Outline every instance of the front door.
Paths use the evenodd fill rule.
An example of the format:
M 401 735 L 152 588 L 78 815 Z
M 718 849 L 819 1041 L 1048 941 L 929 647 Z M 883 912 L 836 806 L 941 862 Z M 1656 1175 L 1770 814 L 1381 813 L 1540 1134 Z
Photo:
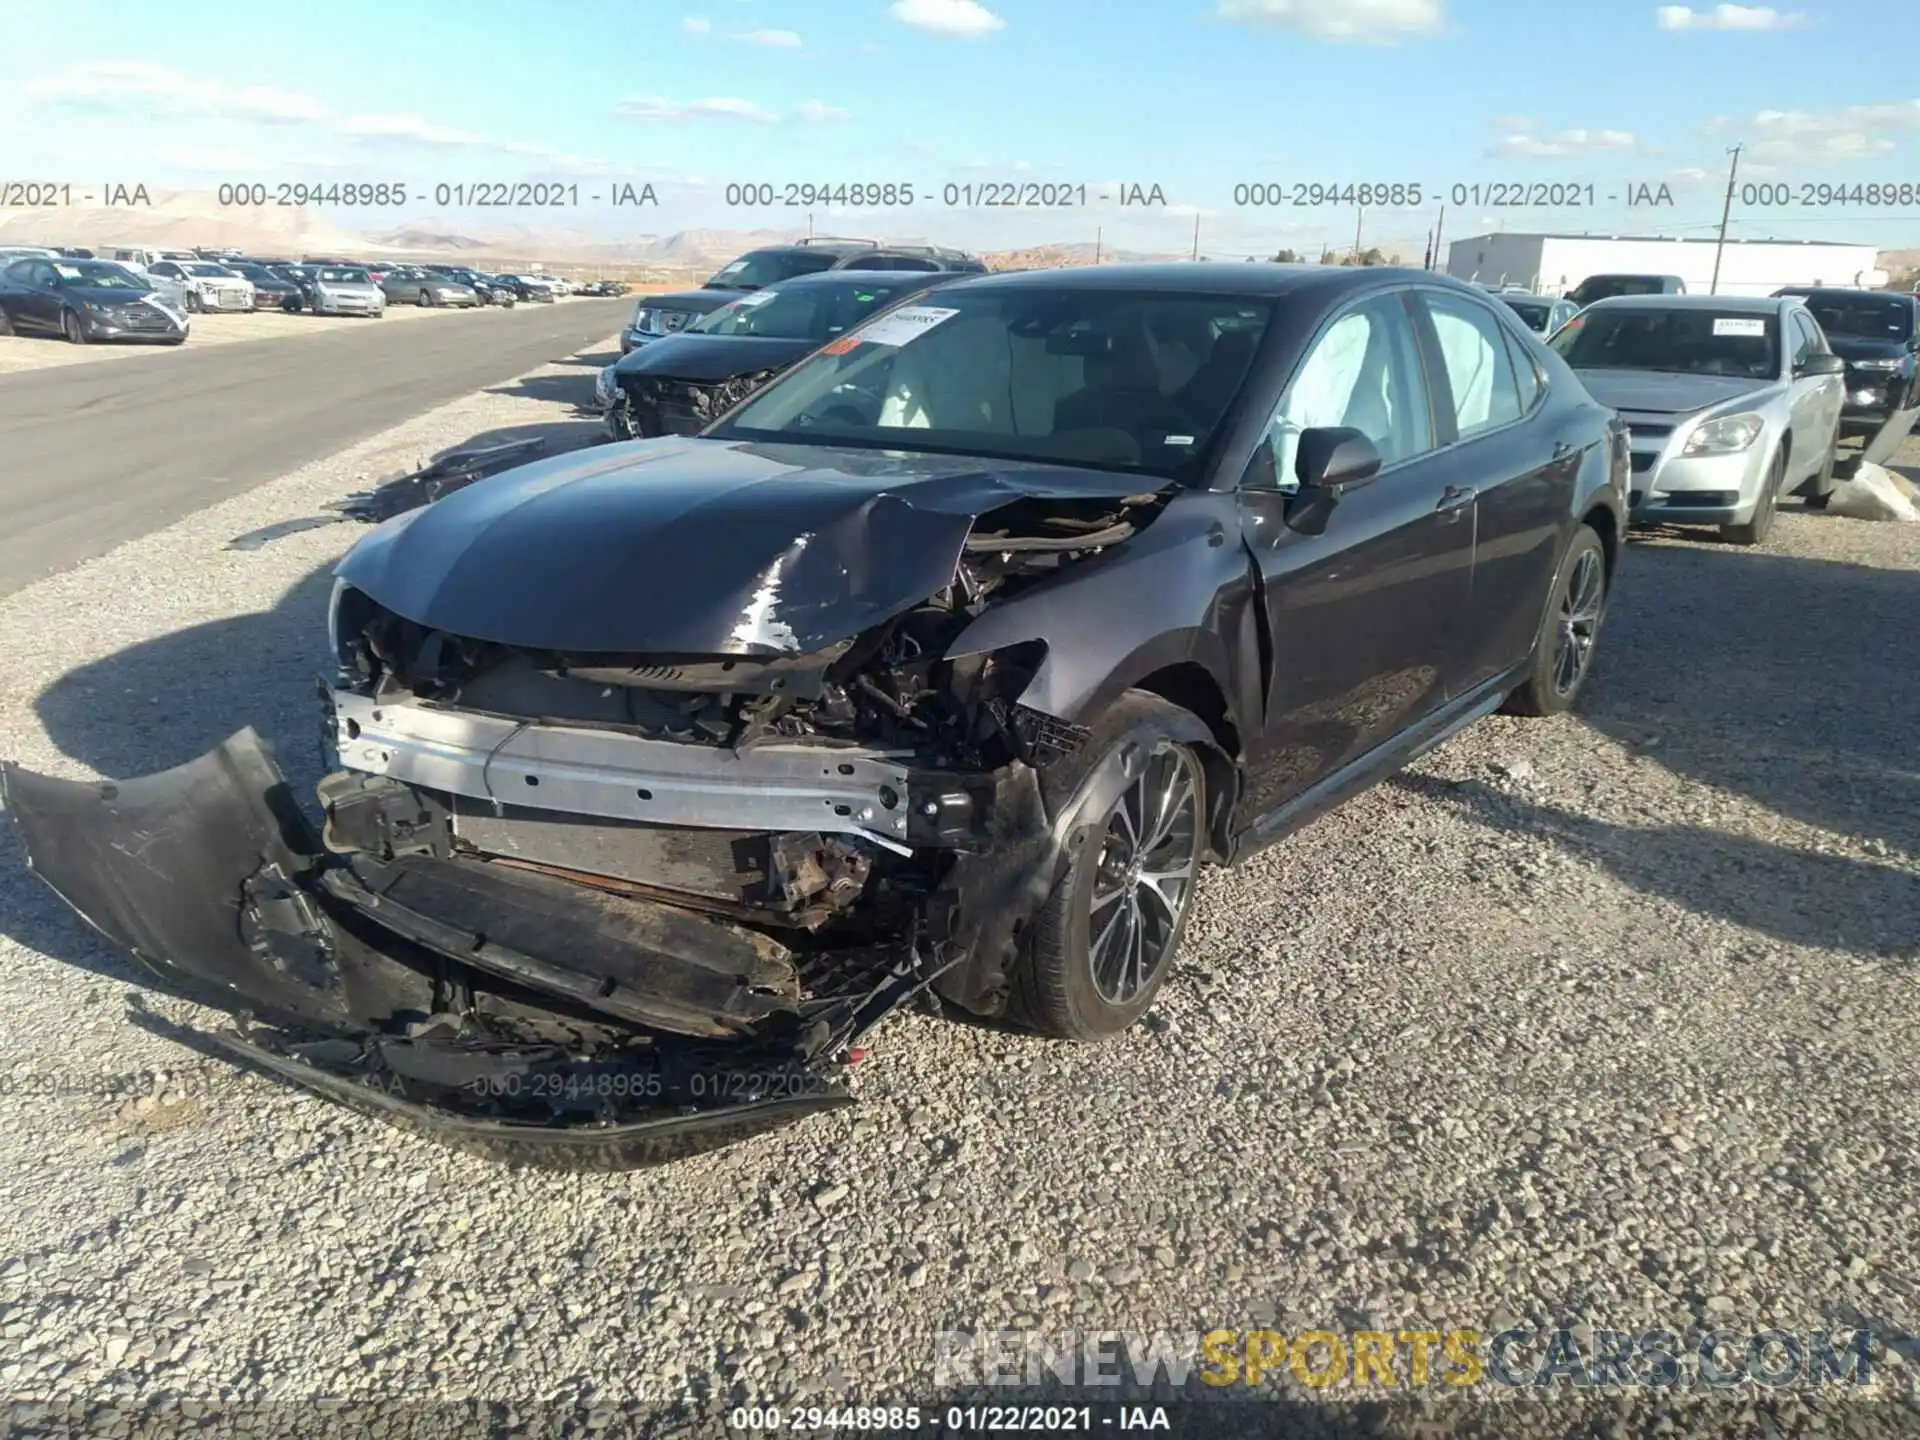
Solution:
M 1466 655 L 1474 539 L 1474 496 L 1435 449 L 1437 429 L 1406 291 L 1389 291 L 1360 300 L 1330 319 L 1289 381 L 1268 425 L 1263 455 L 1241 493 L 1242 530 L 1259 574 L 1270 642 L 1263 733 L 1249 738 L 1241 824 L 1252 822 L 1433 712 L 1449 697 Z M 1382 453 L 1380 474 L 1340 499 L 1320 534 L 1301 533 L 1286 522 L 1298 438 L 1303 429 L 1347 425 L 1366 433 Z

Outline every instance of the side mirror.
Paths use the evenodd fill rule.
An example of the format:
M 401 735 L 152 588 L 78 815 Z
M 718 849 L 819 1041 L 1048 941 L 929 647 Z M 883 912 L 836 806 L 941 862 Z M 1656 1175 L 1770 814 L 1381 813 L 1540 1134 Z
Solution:
M 1816 353 L 1808 358 L 1800 368 L 1798 373 L 1803 376 L 1823 376 L 1844 374 L 1846 368 L 1844 359 L 1837 354 L 1827 353 Z
M 1317 427 L 1304 430 L 1300 436 L 1296 454 L 1295 472 L 1302 489 L 1329 492 L 1335 499 L 1347 489 L 1366 483 L 1376 476 L 1382 465 L 1382 457 L 1371 439 L 1359 430 L 1349 427 Z
M 1301 534 L 1321 535 L 1333 511 L 1347 490 L 1370 482 L 1382 467 L 1382 458 L 1375 444 L 1361 431 L 1348 427 L 1315 427 L 1300 432 L 1296 448 L 1295 472 L 1299 488 L 1289 501 L 1285 519 L 1288 527 Z

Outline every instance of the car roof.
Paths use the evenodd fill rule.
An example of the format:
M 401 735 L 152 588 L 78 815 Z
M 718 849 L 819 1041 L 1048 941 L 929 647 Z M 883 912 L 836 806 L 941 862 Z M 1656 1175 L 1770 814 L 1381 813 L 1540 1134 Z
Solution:
M 918 279 L 929 283 L 956 277 L 965 272 L 930 271 L 866 270 L 853 266 L 826 271 L 811 272 L 769 285 L 765 289 L 784 292 L 846 284 L 896 285 Z
M 1775 312 L 1784 306 L 1798 304 L 1796 296 L 1721 296 L 1690 294 L 1653 294 L 1609 297 L 1594 302 L 1587 309 L 1657 308 L 1662 309 L 1697 309 L 1766 314 Z
M 1815 286 L 1785 286 L 1780 293 L 1782 298 L 1798 298 L 1831 297 L 1891 299 L 1920 304 L 1920 296 L 1908 292 L 1871 289 L 1863 287 Z
M 1106 290 L 1174 294 L 1236 295 L 1251 298 L 1304 296 L 1322 299 L 1414 281 L 1486 301 L 1491 293 L 1444 274 L 1406 267 L 1198 261 L 1194 262 L 1132 263 L 998 272 L 957 277 L 950 288 Z

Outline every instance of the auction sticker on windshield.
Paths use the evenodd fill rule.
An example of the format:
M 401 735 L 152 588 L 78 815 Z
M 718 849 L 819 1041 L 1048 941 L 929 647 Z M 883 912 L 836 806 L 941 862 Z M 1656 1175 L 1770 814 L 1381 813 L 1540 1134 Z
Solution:
M 881 317 L 839 343 L 876 344 L 898 347 L 907 344 L 959 313 L 958 309 L 923 306 L 908 306 Z
M 1723 317 L 1714 319 L 1712 332 L 1715 337 L 1730 336 L 1760 337 L 1765 335 L 1765 320 L 1760 318 L 1727 318 Z

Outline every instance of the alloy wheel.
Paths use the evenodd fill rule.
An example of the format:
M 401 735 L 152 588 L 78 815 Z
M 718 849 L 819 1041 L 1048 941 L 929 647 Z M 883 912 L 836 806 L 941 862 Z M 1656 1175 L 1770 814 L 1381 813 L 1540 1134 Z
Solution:
M 1570 695 L 1583 680 L 1592 659 L 1604 601 L 1605 581 L 1602 557 L 1597 549 L 1588 549 L 1580 555 L 1564 588 L 1557 631 L 1553 674 L 1555 689 L 1560 696 Z
M 1200 778 L 1197 759 L 1185 746 L 1168 745 L 1154 753 L 1111 812 L 1093 878 L 1088 931 L 1093 981 L 1102 999 L 1113 1005 L 1127 1005 L 1146 989 L 1168 957 L 1195 887 L 1201 849 Z

